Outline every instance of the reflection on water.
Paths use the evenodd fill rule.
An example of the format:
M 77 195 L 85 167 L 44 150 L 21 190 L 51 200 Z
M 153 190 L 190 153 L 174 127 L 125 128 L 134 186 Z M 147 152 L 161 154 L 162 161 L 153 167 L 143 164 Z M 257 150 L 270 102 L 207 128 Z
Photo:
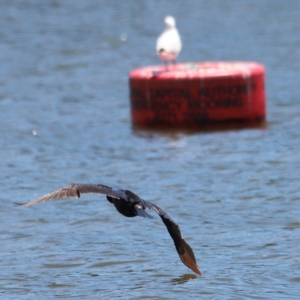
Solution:
M 195 278 L 199 277 L 193 274 L 185 274 L 181 276 L 173 279 L 171 280 L 172 284 L 182 284 L 190 280 L 197 279 Z
M 122 1 L 113 3 L 103 0 L 45 1 L 0 1 L 0 107 L 1 203 L 0 207 L 1 221 L 0 289 L 1 299 L 207 299 L 298 299 L 300 278 L 299 185 L 300 180 L 299 127 L 300 96 L 298 87 L 300 34 L 296 34 L 300 16 L 300 1 L 287 6 L 283 1 L 243 1 L 238 3 L 230 1 L 186 1 L 184 7 L 181 2 Z M 242 130 L 222 127 L 203 132 L 136 128 L 131 125 L 128 89 L 128 74 L 132 69 L 161 63 L 155 52 L 155 41 L 161 30 L 161 22 L 166 14 L 174 15 L 183 40 L 183 49 L 178 61 L 231 61 L 236 60 L 257 61 L 265 65 L 268 102 L 267 127 Z M 178 257 L 173 243 L 160 219 L 124 218 L 102 196 L 88 195 L 83 198 L 58 201 L 23 209 L 13 206 L 13 202 L 25 202 L 71 183 L 100 183 L 127 189 L 160 206 L 179 224 L 184 237 L 193 248 L 203 275 L 186 274 L 187 270 Z
M 246 128 L 249 129 L 267 129 L 269 123 L 265 122 L 259 121 L 257 122 L 233 122 L 223 123 L 225 122 L 207 124 L 203 123 L 200 128 L 165 128 L 161 126 L 153 126 L 149 127 L 145 126 L 132 126 L 133 133 L 138 136 L 144 137 L 150 135 L 156 135 L 154 134 L 165 136 L 171 138 L 180 134 L 191 135 L 196 134 L 200 134 L 231 131 L 237 130 L 241 130 Z

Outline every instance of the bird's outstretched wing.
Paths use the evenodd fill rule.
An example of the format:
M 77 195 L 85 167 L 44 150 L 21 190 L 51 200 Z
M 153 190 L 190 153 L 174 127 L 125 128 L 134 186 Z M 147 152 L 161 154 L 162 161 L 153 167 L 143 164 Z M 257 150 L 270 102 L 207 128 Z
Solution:
M 70 198 L 80 198 L 80 194 L 91 193 L 96 193 L 101 194 L 108 195 L 115 198 L 120 198 L 127 199 L 127 195 L 125 194 L 123 190 L 117 190 L 112 188 L 108 186 L 97 184 L 74 184 L 67 186 L 54 191 L 38 198 L 29 202 L 25 203 L 16 203 L 16 205 L 25 206 L 29 206 L 57 199 Z
M 142 202 L 147 208 L 152 209 L 160 216 L 174 242 L 175 246 L 180 258 L 184 264 L 196 273 L 200 275 L 202 274 L 197 264 L 195 256 L 192 249 L 184 239 L 181 234 L 181 232 L 179 226 L 160 208 L 156 205 L 148 201 L 143 200 L 141 199 Z

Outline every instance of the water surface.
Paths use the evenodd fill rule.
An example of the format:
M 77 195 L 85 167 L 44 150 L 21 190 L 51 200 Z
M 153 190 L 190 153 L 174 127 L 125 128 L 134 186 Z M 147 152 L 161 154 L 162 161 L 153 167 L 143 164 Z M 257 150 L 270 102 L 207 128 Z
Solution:
M 300 224 L 299 211 L 300 153 L 299 85 L 300 37 L 300 3 L 293 1 L 287 5 L 285 1 L 177 1 L 117 2 L 93 0 L 79 1 L 0 1 L 0 137 L 1 193 L 0 210 L 1 218 L 0 293 L 2 299 L 298 299 L 300 287 Z M 128 74 L 131 69 L 161 63 L 155 53 L 155 41 L 163 26 L 163 19 L 166 14 L 174 14 L 184 43 L 179 62 L 233 60 L 257 61 L 265 65 L 268 102 L 267 129 L 252 129 L 198 133 L 145 131 L 132 129 L 129 108 Z M 24 208 L 13 207 L 13 202 L 27 201 L 70 183 L 101 183 L 131 190 L 166 210 L 179 225 L 185 238 L 193 248 L 204 276 L 195 276 L 180 261 L 170 238 L 160 219 L 123 218 L 102 195 L 84 195 L 80 200 L 72 199 Z

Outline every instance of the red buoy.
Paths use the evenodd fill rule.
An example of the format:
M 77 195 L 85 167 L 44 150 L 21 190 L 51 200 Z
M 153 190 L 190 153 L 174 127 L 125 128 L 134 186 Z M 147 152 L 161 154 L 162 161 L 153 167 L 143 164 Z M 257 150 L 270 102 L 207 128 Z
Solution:
M 187 63 L 170 66 L 167 71 L 164 66 L 152 66 L 133 70 L 130 74 L 130 96 L 132 121 L 134 125 L 143 126 L 186 127 L 206 127 L 206 125 L 236 123 L 254 125 L 264 123 L 266 116 L 266 100 L 264 83 L 265 71 L 263 65 L 253 62 L 205 62 L 201 63 Z

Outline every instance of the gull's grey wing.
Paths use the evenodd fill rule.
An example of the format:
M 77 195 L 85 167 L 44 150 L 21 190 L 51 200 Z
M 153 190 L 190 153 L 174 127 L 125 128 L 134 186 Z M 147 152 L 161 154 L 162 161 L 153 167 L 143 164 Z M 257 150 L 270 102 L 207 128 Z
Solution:
M 174 242 L 175 246 L 180 258 L 184 264 L 198 274 L 201 275 L 201 271 L 200 271 L 196 261 L 196 259 L 192 249 L 183 238 L 179 227 L 163 210 L 156 205 L 148 201 L 142 200 L 141 201 L 147 208 L 152 209 L 160 216 Z
M 80 198 L 80 194 L 91 193 L 97 193 L 101 194 L 108 195 L 115 198 L 121 198 L 127 199 L 127 197 L 123 190 L 114 189 L 108 186 L 97 184 L 99 185 L 93 184 L 73 184 L 68 186 L 67 186 L 54 191 L 38 198 L 29 202 L 22 204 L 15 203 L 21 206 L 29 206 L 57 199 L 70 198 Z

